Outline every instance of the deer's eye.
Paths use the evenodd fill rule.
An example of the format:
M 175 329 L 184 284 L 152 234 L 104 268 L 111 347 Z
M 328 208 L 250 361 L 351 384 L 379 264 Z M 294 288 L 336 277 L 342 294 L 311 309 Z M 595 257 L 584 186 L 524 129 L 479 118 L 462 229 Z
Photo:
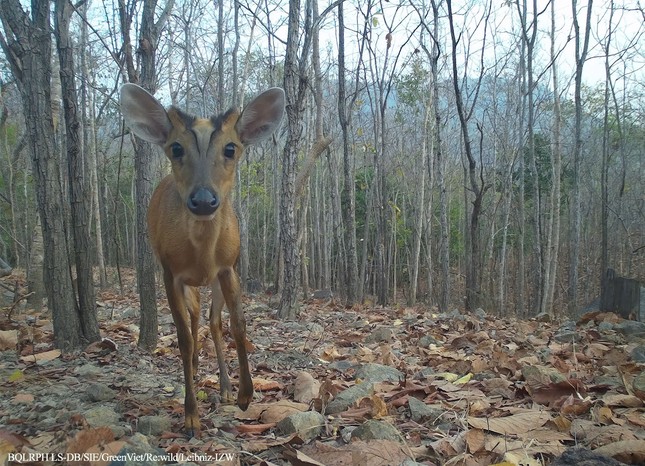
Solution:
M 172 157 L 176 159 L 180 159 L 184 154 L 184 149 L 179 142 L 175 142 L 170 146 Z
M 225 157 L 229 159 L 232 159 L 235 155 L 236 149 L 236 145 L 233 143 L 228 143 L 224 148 L 223 152 Z

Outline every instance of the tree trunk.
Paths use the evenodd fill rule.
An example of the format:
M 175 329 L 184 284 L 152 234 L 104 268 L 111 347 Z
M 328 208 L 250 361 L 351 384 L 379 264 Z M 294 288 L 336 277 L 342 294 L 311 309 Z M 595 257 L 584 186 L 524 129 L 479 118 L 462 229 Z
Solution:
M 593 0 L 588 0 L 584 38 L 582 37 L 578 20 L 577 0 L 572 0 L 572 9 L 574 32 L 576 66 L 574 83 L 574 100 L 575 108 L 573 170 L 572 195 L 572 210 L 570 270 L 569 275 L 569 310 L 573 312 L 577 309 L 578 297 L 579 261 L 581 220 L 580 177 L 582 153 L 582 108 L 583 104 L 581 95 L 582 85 L 582 74 L 587 55 L 590 35 L 591 17 Z
M 55 344 L 65 352 L 82 347 L 87 341 L 81 328 L 72 282 L 69 258 L 70 252 L 65 234 L 65 209 L 59 160 L 55 149 L 51 94 L 51 15 L 49 1 L 33 2 L 31 14 L 24 12 L 19 0 L 3 0 L 0 4 L 0 14 L 7 39 L 1 44 L 21 93 L 25 118 L 26 130 L 30 136 L 28 142 L 36 185 L 36 192 L 44 242 L 44 269 L 43 274 L 49 309 L 52 310 Z
M 300 273 L 300 259 L 297 241 L 296 220 L 296 199 L 295 183 L 297 164 L 298 147 L 302 132 L 301 119 L 303 112 L 302 104 L 305 87 L 304 76 L 300 76 L 298 65 L 298 44 L 300 36 L 299 18 L 301 5 L 299 0 L 289 0 L 288 33 L 284 69 L 284 86 L 286 97 L 287 131 L 287 138 L 282 157 L 282 177 L 280 189 L 280 209 L 279 213 L 280 223 L 280 248 L 284 263 L 284 271 L 281 288 L 281 296 L 278 313 L 280 318 L 284 320 L 292 320 L 296 318 L 298 307 L 298 292 Z
M 356 303 L 360 296 L 357 281 L 359 277 L 358 272 L 355 193 L 355 181 L 353 157 L 349 141 L 349 119 L 347 115 L 347 109 L 345 79 L 345 37 L 344 14 L 344 2 L 339 2 L 338 7 L 338 31 L 339 36 L 338 65 L 338 112 L 342 135 L 343 165 L 343 186 L 341 197 L 346 253 L 346 267 L 344 273 L 346 288 L 346 304 L 350 306 Z
M 156 302 L 155 271 L 155 259 L 147 235 L 146 215 L 153 189 L 153 179 L 152 161 L 157 155 L 151 145 L 135 136 L 134 141 L 135 152 L 136 232 L 136 249 L 137 281 L 141 308 L 139 341 L 137 346 L 150 351 L 154 349 L 157 341 L 158 325 Z M 137 79 L 137 74 L 132 64 L 133 60 L 128 28 L 122 30 L 126 53 L 126 60 L 129 82 L 136 82 L 153 95 L 157 86 L 156 63 L 156 52 L 160 33 L 174 4 L 174 0 L 167 0 L 165 7 L 155 24 L 154 19 L 157 0 L 144 0 L 141 21 L 138 52 L 141 60 L 140 79 Z M 120 10 L 122 25 L 130 25 L 132 20 L 131 12 L 126 11 L 124 3 L 120 1 Z
M 90 342 L 100 340 L 100 335 L 96 313 L 96 307 L 90 239 L 90 215 L 91 199 L 89 195 L 88 182 L 84 167 L 84 155 L 82 150 L 81 127 L 77 110 L 78 102 L 73 55 L 74 51 L 69 36 L 69 26 L 73 6 L 66 0 L 55 0 L 55 30 L 60 66 L 61 85 L 66 133 L 66 142 L 73 237 L 75 256 L 79 319 L 84 339 Z
M 550 52 L 552 63 L 552 76 L 554 101 L 553 106 L 552 141 L 551 145 L 552 159 L 552 173 L 553 183 L 551 191 L 551 199 L 550 216 L 548 225 L 546 255 L 545 260 L 544 295 L 541 302 L 542 306 L 541 312 L 546 312 L 554 316 L 553 306 L 559 251 L 560 225 L 561 185 L 561 121 L 560 100 L 555 45 L 555 5 L 551 4 L 551 39 Z

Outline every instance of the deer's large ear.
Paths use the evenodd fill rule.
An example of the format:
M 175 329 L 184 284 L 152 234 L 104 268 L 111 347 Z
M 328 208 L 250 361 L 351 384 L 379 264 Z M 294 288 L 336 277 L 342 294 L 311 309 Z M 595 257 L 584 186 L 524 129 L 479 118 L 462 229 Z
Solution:
M 135 135 L 149 142 L 160 145 L 165 144 L 172 127 L 170 120 L 163 106 L 149 93 L 138 85 L 130 83 L 125 83 L 120 90 L 120 105 L 126 124 Z
M 236 124 L 236 130 L 242 143 L 246 145 L 257 143 L 271 135 L 279 126 L 285 111 L 285 92 L 280 88 L 271 88 L 258 96 L 245 107 Z

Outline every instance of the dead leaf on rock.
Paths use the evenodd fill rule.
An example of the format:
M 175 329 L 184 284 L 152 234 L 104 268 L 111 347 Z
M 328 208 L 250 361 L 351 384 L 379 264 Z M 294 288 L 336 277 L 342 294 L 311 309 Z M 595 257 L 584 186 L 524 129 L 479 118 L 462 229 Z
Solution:
M 468 424 L 473 427 L 490 431 L 505 435 L 516 434 L 522 432 L 527 432 L 542 426 L 551 419 L 551 415 L 547 412 L 541 411 L 527 411 L 529 412 L 520 413 L 505 417 L 491 418 L 482 418 L 468 417 Z
M 638 408 L 643 406 L 643 401 L 639 398 L 637 396 L 624 394 L 613 393 L 609 393 L 602 397 L 602 401 L 606 406 L 613 407 Z
M 22 363 L 35 363 L 45 361 L 50 361 L 57 358 L 61 356 L 61 351 L 58 349 L 48 351 L 31 355 L 22 356 L 20 359 Z
M 256 391 L 262 391 L 279 390 L 285 387 L 283 384 L 277 381 L 258 377 L 252 378 L 253 386 Z
M 106 445 L 114 441 L 114 435 L 112 431 L 109 427 L 99 427 L 95 428 L 85 429 L 78 432 L 72 440 L 68 443 L 66 453 L 84 453 L 93 447 Z
M 18 330 L 0 330 L 0 351 L 10 350 L 12 349 L 16 349 L 18 342 Z
M 34 402 L 34 397 L 32 394 L 26 393 L 17 393 L 11 400 L 15 403 L 30 404 Z
M 625 440 L 623 441 L 619 441 L 598 447 L 594 451 L 600 454 L 611 457 L 617 460 L 630 464 L 643 464 L 645 461 L 645 440 Z
M 484 431 L 480 429 L 471 429 L 466 432 L 465 440 L 467 445 L 468 452 L 472 454 L 476 453 L 480 451 L 484 448 L 485 444 L 485 439 L 486 435 Z
M 294 400 L 298 402 L 308 403 L 314 398 L 318 397 L 321 383 L 310 374 L 308 372 L 300 371 L 297 376 L 294 383 Z
M 338 447 L 317 442 L 304 446 L 301 450 L 309 457 L 327 466 L 344 466 L 357 464 L 375 466 L 388 466 L 402 463 L 412 455 L 406 452 L 406 447 L 397 442 L 389 440 L 371 440 L 369 441 L 354 441 L 346 445 Z

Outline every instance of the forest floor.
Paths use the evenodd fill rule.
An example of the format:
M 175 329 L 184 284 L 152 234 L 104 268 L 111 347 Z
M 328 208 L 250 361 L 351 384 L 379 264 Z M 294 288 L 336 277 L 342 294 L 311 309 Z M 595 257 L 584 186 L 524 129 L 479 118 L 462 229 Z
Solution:
M 53 347 L 52 323 L 47 314 L 0 305 L 0 464 L 121 464 L 189 463 L 194 464 L 404 465 L 548 465 L 569 447 L 579 446 L 630 464 L 645 464 L 645 372 L 645 325 L 608 314 L 587 314 L 576 322 L 564 320 L 499 318 L 486 312 L 440 314 L 424 306 L 381 308 L 369 305 L 347 308 L 332 298 L 303 301 L 298 321 L 279 321 L 265 294 L 244 297 L 255 397 L 247 412 L 219 403 L 216 355 L 204 320 L 198 380 L 198 396 L 202 429 L 200 438 L 187 438 L 183 432 L 183 377 L 174 327 L 162 290 L 158 291 L 160 339 L 153 355 L 137 349 L 138 300 L 131 285 L 124 294 L 104 290 L 97 295 L 102 342 L 92 344 L 76 355 L 62 354 Z M 234 386 L 237 381 L 237 363 L 232 345 L 227 350 Z M 618 464 L 607 459 L 593 464 Z M 5 276 L 7 285 L 17 279 Z

